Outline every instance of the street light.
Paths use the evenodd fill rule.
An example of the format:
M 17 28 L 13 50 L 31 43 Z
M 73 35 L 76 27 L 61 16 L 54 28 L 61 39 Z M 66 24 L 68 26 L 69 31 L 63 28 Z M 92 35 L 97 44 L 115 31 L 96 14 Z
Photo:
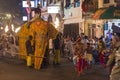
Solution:
M 20 27 L 19 27 L 15 29 L 15 33 L 16 33 L 22 28 Z
M 56 16 L 55 27 L 57 30 L 59 26 L 59 22 L 60 23 L 58 18 Z
M 5 28 L 5 33 L 7 33 L 9 31 L 8 26 L 7 24 Z
M 3 27 L 0 28 L 2 31 L 3 29 Z
M 14 33 L 15 29 L 14 31 L 14 25 L 12 23 L 11 27 L 12 25 L 12 30 Z
M 6 17 L 9 19 L 12 17 L 11 14 L 6 14 Z

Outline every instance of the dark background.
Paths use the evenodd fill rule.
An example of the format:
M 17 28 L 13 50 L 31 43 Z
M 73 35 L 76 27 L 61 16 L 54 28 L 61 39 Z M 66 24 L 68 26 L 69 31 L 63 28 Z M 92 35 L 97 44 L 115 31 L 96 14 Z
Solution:
M 22 6 L 21 1 L 23 0 L 0 0 L 0 13 L 9 13 L 17 15 L 15 16 L 20 16 L 21 14 L 21 4 Z

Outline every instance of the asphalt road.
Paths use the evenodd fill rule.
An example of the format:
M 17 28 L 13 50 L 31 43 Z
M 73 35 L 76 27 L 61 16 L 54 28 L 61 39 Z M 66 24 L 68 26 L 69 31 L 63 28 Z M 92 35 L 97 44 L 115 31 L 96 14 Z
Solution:
M 93 67 L 92 68 L 87 70 L 80 76 L 78 76 L 76 72 L 74 70 L 72 62 L 70 62 L 67 60 L 62 58 L 61 65 L 59 66 L 54 66 L 53 67 L 52 62 L 47 69 L 44 69 L 36 70 L 32 68 L 28 68 L 24 62 L 22 61 L 21 61 L 14 59 L 9 59 L 4 58 L 0 59 L 0 80 L 109 80 L 108 77 L 108 70 L 105 68 L 103 68 L 99 65 L 93 65 Z

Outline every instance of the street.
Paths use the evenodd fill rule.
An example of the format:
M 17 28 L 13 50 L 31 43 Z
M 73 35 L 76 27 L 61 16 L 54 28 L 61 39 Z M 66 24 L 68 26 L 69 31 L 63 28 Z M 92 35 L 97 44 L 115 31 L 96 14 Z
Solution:
M 119 65 L 120 57 L 119 55 L 120 51 L 120 0 L 0 0 L 0 80 L 109 80 L 109 75 L 111 78 L 119 80 L 113 76 L 118 77 L 116 74 L 120 74 L 120 69 Z M 39 69 L 41 66 L 42 62 L 46 62 L 47 67 Z M 113 66 L 112 75 L 110 76 L 110 71 Z M 27 67 L 32 65 L 30 64 L 34 63 L 32 67 Z M 19 58 L 23 59 L 25 60 L 20 60 Z M 86 69 L 83 71 L 82 73 L 82 69 Z M 91 65 L 92 61 L 94 63 Z
M 80 76 L 78 76 L 76 72 L 74 70 L 72 62 L 70 62 L 63 58 L 62 60 L 61 58 L 61 65 L 59 66 L 54 66 L 53 67 L 52 62 L 47 69 L 44 69 L 36 70 L 32 68 L 28 68 L 24 62 L 17 60 L 5 58 L 1 58 L 0 61 L 0 80 L 109 80 L 108 77 L 108 73 L 106 68 L 103 68 L 99 65 L 93 65 L 92 69 L 89 69 L 86 71 Z

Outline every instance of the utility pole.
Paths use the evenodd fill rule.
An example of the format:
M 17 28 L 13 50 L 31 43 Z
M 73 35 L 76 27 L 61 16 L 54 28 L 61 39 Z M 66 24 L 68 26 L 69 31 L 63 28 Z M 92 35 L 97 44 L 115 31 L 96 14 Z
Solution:
M 61 0 L 61 9 L 62 19 L 64 16 L 64 0 Z
M 43 1 L 41 0 L 40 0 L 40 5 L 41 9 L 43 5 Z
M 61 31 L 63 34 L 64 24 L 64 19 L 63 21 L 64 15 L 64 0 L 61 0 L 61 29 L 62 27 Z

